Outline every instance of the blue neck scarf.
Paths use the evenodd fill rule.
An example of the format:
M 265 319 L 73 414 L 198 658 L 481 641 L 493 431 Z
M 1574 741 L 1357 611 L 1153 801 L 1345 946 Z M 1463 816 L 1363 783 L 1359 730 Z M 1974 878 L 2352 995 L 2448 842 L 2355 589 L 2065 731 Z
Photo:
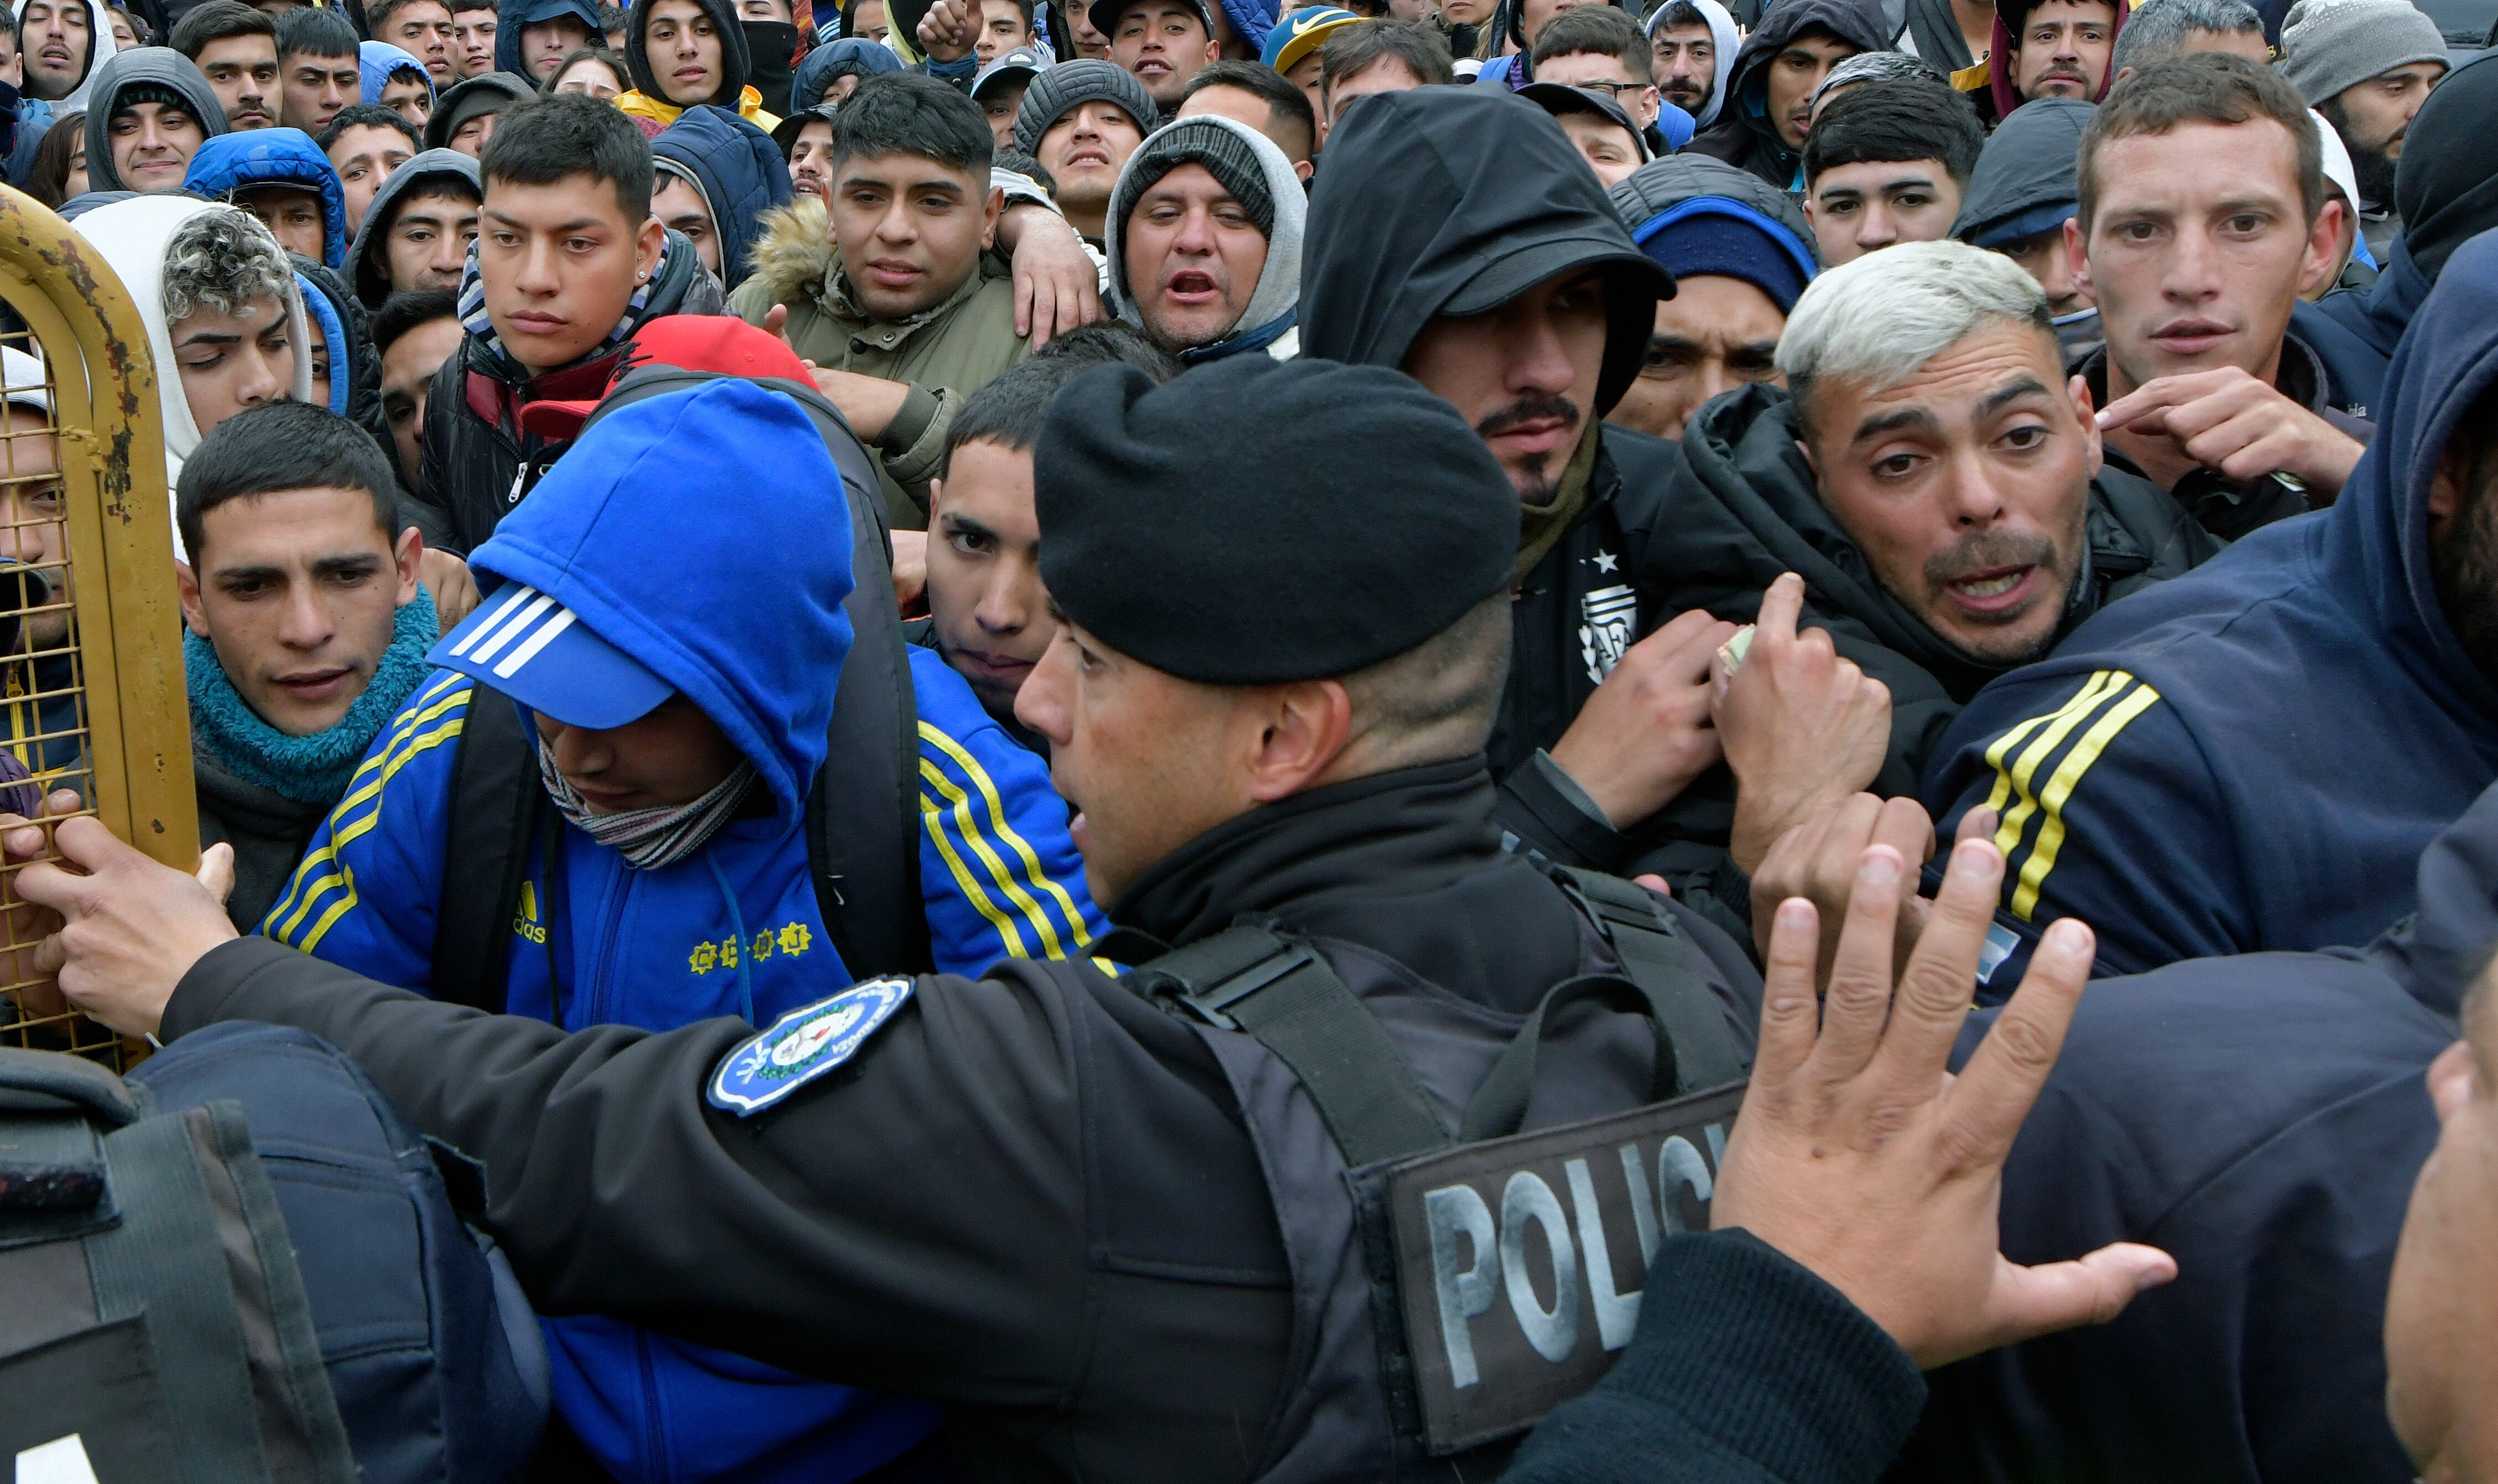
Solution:
M 237 777 L 301 804 L 323 805 L 336 803 L 375 737 L 428 673 L 425 655 L 439 636 L 437 614 L 430 593 L 420 586 L 414 600 L 397 610 L 393 638 L 367 687 L 337 723 L 319 733 L 299 737 L 286 735 L 266 722 L 233 687 L 209 642 L 185 628 L 184 651 L 190 713 L 195 740 Z

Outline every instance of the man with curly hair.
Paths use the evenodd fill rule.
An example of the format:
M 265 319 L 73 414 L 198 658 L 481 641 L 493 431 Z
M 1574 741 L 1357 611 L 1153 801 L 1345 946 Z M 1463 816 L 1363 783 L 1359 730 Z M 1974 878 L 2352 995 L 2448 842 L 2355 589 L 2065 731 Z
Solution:
M 78 231 L 108 261 L 130 291 L 148 332 L 149 350 L 158 378 L 170 485 L 177 485 L 183 461 L 216 425 L 247 408 L 281 399 L 309 399 L 310 361 L 304 306 L 286 254 L 264 225 L 239 208 L 176 196 L 143 196 L 93 210 L 78 219 Z

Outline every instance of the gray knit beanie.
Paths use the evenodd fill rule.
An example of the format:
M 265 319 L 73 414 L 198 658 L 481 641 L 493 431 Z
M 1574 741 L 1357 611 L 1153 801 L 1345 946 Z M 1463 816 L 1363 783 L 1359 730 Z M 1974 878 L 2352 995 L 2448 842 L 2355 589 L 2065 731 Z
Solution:
M 1209 117 L 1177 120 L 1148 138 L 1124 170 L 1109 208 L 1112 219 L 1124 222 L 1143 194 L 1170 171 L 1191 163 L 1204 167 L 1248 214 L 1259 235 L 1272 238 L 1275 205 L 1264 169 L 1248 142 Z
M 1080 59 L 1059 63 L 1036 75 L 1022 100 L 1015 126 L 1015 146 L 1024 153 L 1037 155 L 1041 137 L 1061 116 L 1087 102 L 1105 101 L 1127 111 L 1140 131 L 1149 130 L 1159 121 L 1160 110 L 1145 87 L 1134 75 L 1109 62 L 1097 59 Z
M 2436 23 L 2406 0 L 2299 0 L 2289 13 L 2281 32 L 2283 74 L 2312 109 L 2351 87 L 2404 66 L 2423 62 L 2448 62 L 2448 49 Z

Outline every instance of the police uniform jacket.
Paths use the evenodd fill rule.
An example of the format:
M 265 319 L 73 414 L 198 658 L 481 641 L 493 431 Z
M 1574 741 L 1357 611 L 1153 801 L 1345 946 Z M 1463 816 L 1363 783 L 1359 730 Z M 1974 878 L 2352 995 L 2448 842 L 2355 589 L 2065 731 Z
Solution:
M 720 1019 L 659 1034 L 614 1025 L 568 1035 L 541 1022 L 491 1017 L 404 994 L 262 939 L 242 939 L 208 954 L 174 995 L 165 1035 L 234 1018 L 300 1025 L 347 1050 L 420 1127 L 483 1162 L 493 1228 L 546 1313 L 603 1312 L 822 1378 L 925 1395 L 948 1404 L 967 1464 L 980 1477 L 1153 1481 L 1247 1478 L 1261 1433 L 1291 1388 L 1292 1280 L 1259 1158 L 1225 1073 L 1199 1031 L 1089 963 L 1006 961 L 981 977 L 884 981 L 842 1056 L 798 1060 L 786 1093 L 732 1072 L 751 1027 Z M 1253 812 L 1174 852 L 1123 898 L 1113 921 L 1167 944 L 1186 944 L 1261 912 L 1337 958 L 1380 957 L 1489 1014 L 1519 1018 L 1583 961 L 1580 918 L 1547 877 L 1501 847 L 1479 757 L 1355 780 Z M 1733 943 L 1685 918 L 1696 970 L 1723 995 L 1757 987 Z

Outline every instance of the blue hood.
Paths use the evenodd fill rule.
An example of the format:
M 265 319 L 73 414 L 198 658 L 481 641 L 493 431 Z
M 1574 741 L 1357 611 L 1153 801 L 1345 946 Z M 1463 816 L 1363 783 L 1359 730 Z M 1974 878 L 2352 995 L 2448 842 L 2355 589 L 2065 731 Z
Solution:
M 839 473 L 818 431 L 792 398 L 742 381 L 725 380 L 634 403 L 593 420 L 534 490 L 468 558 L 479 571 L 534 586 L 570 609 L 591 631 L 651 670 L 702 709 L 759 772 L 785 818 L 799 818 L 807 789 L 824 759 L 833 690 L 853 633 L 841 604 L 851 588 L 851 539 Z
M 814 48 L 798 64 L 793 75 L 789 113 L 795 114 L 819 105 L 834 79 L 846 75 L 868 77 L 904 70 L 899 56 L 881 44 L 858 38 L 847 38 Z
M 334 168 L 309 136 L 297 129 L 279 127 L 222 135 L 207 140 L 192 157 L 183 181 L 185 189 L 208 200 L 226 201 L 238 189 L 260 185 L 284 185 L 315 192 L 322 199 L 324 222 L 323 264 L 336 269 L 345 263 L 347 248 L 343 188 Z
M 673 123 L 651 141 L 654 156 L 684 166 L 695 178 L 709 204 L 721 242 L 721 277 L 724 288 L 735 289 L 749 275 L 751 247 L 760 233 L 763 212 L 790 204 L 792 194 L 788 168 L 771 137 L 727 110 L 702 105 L 685 110 Z
M 496 70 L 528 79 L 521 55 L 521 31 L 524 26 L 569 14 L 588 27 L 592 45 L 605 45 L 596 7 L 586 0 L 503 0 L 499 7 L 496 45 Z
M 435 97 L 431 76 L 420 59 L 403 49 L 386 42 L 368 40 L 360 43 L 361 102 L 378 105 L 389 79 L 397 73 L 411 70 L 426 82 L 430 108 Z

